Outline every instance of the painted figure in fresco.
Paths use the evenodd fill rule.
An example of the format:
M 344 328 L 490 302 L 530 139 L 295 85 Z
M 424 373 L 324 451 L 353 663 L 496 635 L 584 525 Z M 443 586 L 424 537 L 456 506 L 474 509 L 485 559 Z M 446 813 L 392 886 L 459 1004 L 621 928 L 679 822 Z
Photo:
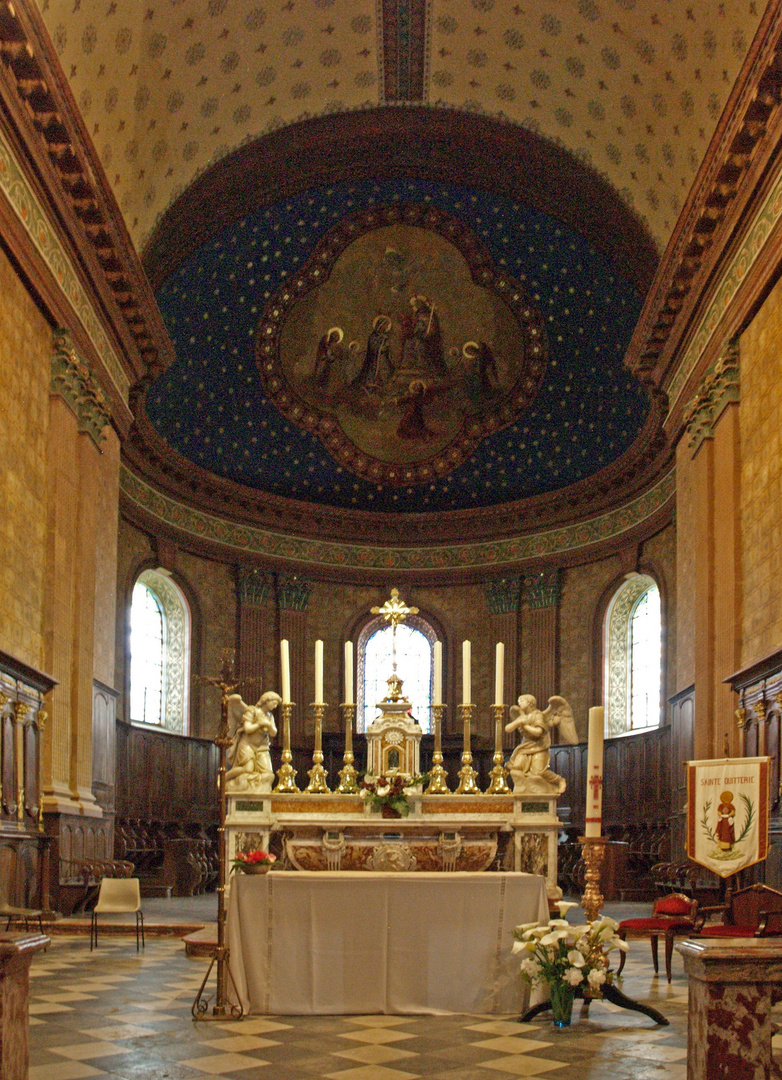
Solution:
M 401 398 L 399 403 L 403 411 L 396 433 L 399 438 L 410 440 L 427 440 L 437 435 L 427 426 L 424 415 L 424 406 L 430 396 L 427 385 L 422 379 L 413 379 L 409 385 L 408 393 Z
M 353 386 L 357 388 L 372 388 L 382 386 L 388 378 L 392 370 L 392 363 L 390 353 L 390 338 L 392 326 L 392 320 L 388 315 L 381 313 L 376 316 L 372 325 L 372 330 L 368 338 L 365 358 L 361 367 L 353 382 Z
M 735 843 L 735 833 L 734 822 L 736 811 L 733 802 L 733 792 L 725 791 L 721 794 L 717 812 L 718 819 L 716 827 L 716 833 L 719 849 L 726 851 L 732 849 Z
M 227 700 L 229 726 L 233 731 L 232 742 L 227 752 L 227 760 L 230 767 L 225 776 L 227 793 L 248 792 L 267 793 L 271 791 L 274 778 L 270 752 L 270 741 L 278 733 L 272 712 L 281 703 L 281 696 L 275 692 L 265 692 L 255 705 L 247 705 L 238 693 L 230 695 Z
M 401 330 L 402 340 L 400 367 L 406 370 L 437 377 L 447 376 L 448 370 L 444 357 L 442 335 L 439 320 L 434 303 L 424 296 L 418 295 L 411 298 L 409 302 L 410 309 L 403 318 Z
M 462 348 L 462 375 L 465 386 L 465 391 L 470 399 L 475 402 L 480 402 L 500 389 L 500 383 L 496 359 L 490 346 L 487 342 L 466 341 Z
M 541 711 L 537 706 L 536 698 L 530 694 L 524 694 L 518 697 L 518 703 L 509 710 L 511 720 L 504 729 L 508 732 L 522 730 L 522 740 L 513 752 L 508 763 L 508 768 L 513 778 L 515 791 L 561 794 L 565 789 L 565 780 L 550 769 L 551 728 L 558 727 L 565 741 L 574 744 L 578 742 L 572 710 L 567 701 L 561 696 L 550 696 L 547 710 Z
M 315 384 L 321 389 L 327 389 L 332 375 L 332 370 L 336 364 L 338 368 L 345 362 L 345 350 L 342 344 L 344 337 L 344 331 L 339 327 L 331 327 L 321 338 L 317 348 L 313 377 Z

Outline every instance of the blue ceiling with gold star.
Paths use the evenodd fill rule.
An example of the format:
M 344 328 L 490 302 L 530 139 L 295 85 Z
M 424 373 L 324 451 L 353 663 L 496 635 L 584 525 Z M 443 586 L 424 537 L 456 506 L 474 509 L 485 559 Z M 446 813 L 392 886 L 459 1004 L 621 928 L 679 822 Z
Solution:
M 179 454 L 212 473 L 269 494 L 338 508 L 407 513 L 480 508 L 553 493 L 605 469 L 635 443 L 651 407 L 644 388 L 622 363 L 643 303 L 639 291 L 618 275 L 608 259 L 556 219 L 500 195 L 419 180 L 394 179 L 383 182 L 342 183 L 308 191 L 254 213 L 222 231 L 179 266 L 158 290 L 157 301 L 176 350 L 176 360 L 147 392 L 146 412 L 157 431 Z M 485 439 L 465 462 L 445 477 L 407 487 L 377 484 L 352 473 L 330 456 L 320 439 L 286 419 L 264 394 L 255 354 L 255 333 L 265 307 L 290 277 L 300 271 L 320 241 L 348 214 L 397 202 L 431 205 L 464 222 L 488 249 L 495 263 L 518 281 L 544 319 L 549 361 L 535 402 L 518 420 Z

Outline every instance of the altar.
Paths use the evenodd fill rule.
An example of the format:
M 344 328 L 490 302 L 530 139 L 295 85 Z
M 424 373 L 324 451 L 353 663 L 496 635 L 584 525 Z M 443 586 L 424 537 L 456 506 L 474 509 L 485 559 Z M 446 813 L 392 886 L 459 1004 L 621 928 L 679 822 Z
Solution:
M 551 895 L 559 895 L 556 891 L 558 833 L 561 825 L 557 812 L 555 797 L 509 793 L 504 795 L 474 794 L 470 796 L 411 794 L 408 817 L 385 819 L 357 795 L 290 793 L 271 793 L 264 797 L 229 796 L 226 830 L 229 862 L 241 850 L 280 848 L 284 868 L 301 871 L 364 871 L 473 872 L 501 870 L 540 875 L 547 881 Z M 225 884 L 230 889 L 235 874 Z
M 435 1014 L 440 1013 L 519 1014 L 527 1004 L 528 991 L 520 975 L 518 957 L 512 955 L 513 929 L 521 923 L 548 919 L 548 905 L 544 878 L 518 873 L 456 873 L 274 872 L 259 876 L 239 875 L 230 892 L 227 928 L 231 972 L 245 1012 L 278 1015 L 313 1014 Z

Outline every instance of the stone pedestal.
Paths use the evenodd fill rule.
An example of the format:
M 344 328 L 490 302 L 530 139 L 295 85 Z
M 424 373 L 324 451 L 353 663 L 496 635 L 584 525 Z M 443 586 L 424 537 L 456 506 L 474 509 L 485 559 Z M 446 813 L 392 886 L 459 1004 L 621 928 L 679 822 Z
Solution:
M 779 939 L 717 940 L 689 939 L 675 946 L 684 958 L 685 971 L 689 979 L 688 1080 L 765 1080 L 782 1075 L 772 1056 L 771 1040 L 776 1027 L 771 1020 L 771 1009 L 782 997 L 782 943 Z
M 33 955 L 48 946 L 49 938 L 40 934 L 22 934 L 0 933 L 0 1076 L 5 1080 L 27 1080 L 29 1067 L 29 970 Z

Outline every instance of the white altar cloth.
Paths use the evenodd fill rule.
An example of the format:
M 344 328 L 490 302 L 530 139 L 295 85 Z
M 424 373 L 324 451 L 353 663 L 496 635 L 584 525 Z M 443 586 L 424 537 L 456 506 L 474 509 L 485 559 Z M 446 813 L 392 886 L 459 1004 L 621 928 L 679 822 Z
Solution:
M 226 925 L 231 971 L 245 1012 L 277 1015 L 314 1014 L 519 1013 L 526 1004 L 527 991 L 519 973 L 519 957 L 511 955 L 515 925 L 549 918 L 545 878 L 521 873 L 473 873 L 271 872 L 263 876 L 235 875 L 231 886 Z

